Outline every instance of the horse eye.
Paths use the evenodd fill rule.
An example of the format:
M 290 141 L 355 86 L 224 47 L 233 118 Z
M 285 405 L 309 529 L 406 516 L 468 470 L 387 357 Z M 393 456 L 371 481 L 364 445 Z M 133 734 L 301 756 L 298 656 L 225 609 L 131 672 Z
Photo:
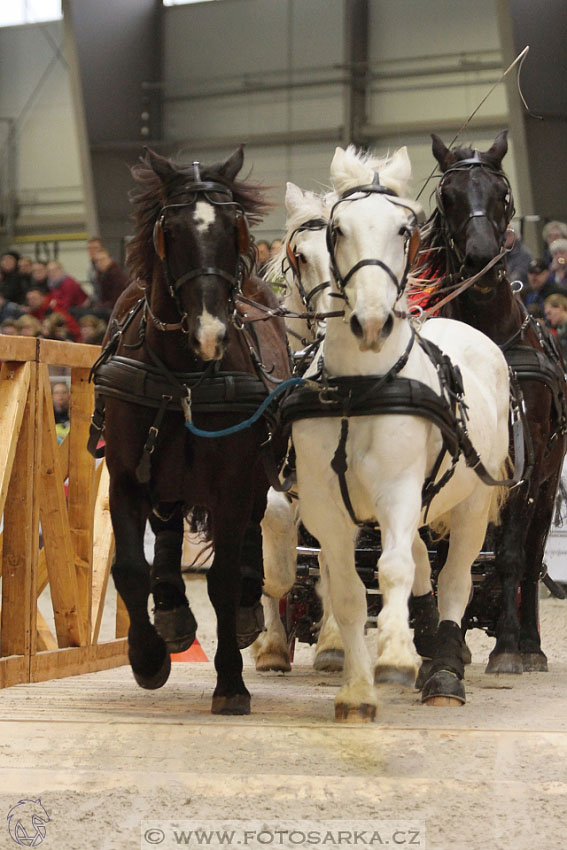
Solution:
M 304 254 L 300 252 L 299 251 L 296 255 L 297 258 L 302 264 L 306 264 L 307 262 L 306 258 Z
M 409 234 L 409 230 L 407 226 L 408 225 L 402 225 L 399 230 L 399 232 L 398 232 L 400 236 L 407 237 Z
M 336 241 L 338 237 L 343 235 L 340 226 L 336 225 L 333 225 L 332 230 L 332 232 L 333 240 Z

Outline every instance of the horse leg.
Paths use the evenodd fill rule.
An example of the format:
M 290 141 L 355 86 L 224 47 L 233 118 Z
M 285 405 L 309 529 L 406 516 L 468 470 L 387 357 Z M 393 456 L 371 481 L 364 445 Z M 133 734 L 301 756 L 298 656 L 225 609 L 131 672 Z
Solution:
M 406 502 L 406 510 L 403 514 L 398 510 L 389 511 L 385 521 L 380 517 L 383 551 L 378 563 L 378 574 L 383 603 L 378 619 L 378 655 L 375 671 L 375 683 L 393 682 L 412 687 L 415 683 L 419 662 L 409 625 L 408 601 L 415 579 L 416 565 L 412 553 L 417 552 L 420 559 L 420 589 L 423 589 L 426 553 L 417 541 L 417 527 L 419 508 L 412 510 L 411 505 Z M 392 504 L 402 501 L 392 496 Z
M 294 503 L 290 503 L 287 497 L 271 488 L 268 492 L 266 509 L 261 523 L 264 576 L 263 602 L 266 630 L 259 635 L 252 647 L 257 669 L 261 671 L 274 670 L 288 673 L 291 668 L 286 634 L 279 615 L 279 601 L 292 587 L 296 575 L 297 541 L 297 511 Z
M 421 701 L 430 705 L 462 705 L 467 701 L 463 682 L 464 668 L 462 653 L 463 638 L 461 623 L 470 595 L 472 581 L 471 567 L 480 550 L 485 537 L 492 493 L 480 485 L 473 495 L 451 510 L 451 532 L 447 559 L 440 574 L 438 584 L 439 624 L 437 642 L 431 665 L 429 677 L 423 686 Z
M 560 474 L 559 469 L 557 474 L 550 476 L 539 488 L 533 517 L 526 540 L 526 554 L 527 568 L 521 586 L 519 647 L 525 672 L 548 672 L 547 658 L 541 647 L 539 628 L 539 585 L 545 546 L 555 507 L 555 500 Z
M 226 509 L 224 504 L 219 504 L 212 512 L 212 526 L 214 546 L 214 557 L 212 565 L 207 573 L 208 593 L 217 618 L 217 649 L 214 660 L 217 673 L 217 681 L 212 700 L 212 714 L 250 714 L 250 696 L 242 677 L 242 660 L 237 637 L 237 610 L 241 600 L 241 590 L 240 569 L 243 538 L 251 510 L 251 503 L 245 504 L 242 498 L 237 502 L 231 502 Z M 236 492 L 237 487 L 230 488 L 227 483 L 228 492 Z
M 528 495 L 523 488 L 519 492 L 511 494 L 503 512 L 502 524 L 497 531 L 495 566 L 501 585 L 501 593 L 500 612 L 496 628 L 496 643 L 489 657 L 485 673 L 504 673 L 521 674 L 523 670 L 522 658 L 519 649 L 520 625 L 517 608 L 517 590 L 525 570 L 526 556 L 524 541 L 526 525 L 530 522 L 532 512 L 528 506 Z M 530 512 L 530 517 L 526 516 L 526 511 Z
M 415 564 L 415 575 L 409 605 L 410 614 L 414 623 L 414 644 L 419 655 L 423 658 L 430 659 L 433 655 L 439 620 L 437 605 L 431 584 L 431 571 L 429 557 L 426 544 L 418 533 L 413 541 L 412 554 Z
M 150 573 L 150 588 L 155 602 L 154 617 L 154 627 L 166 643 L 170 653 L 183 652 L 191 646 L 195 639 L 197 624 L 186 597 L 184 580 L 181 574 L 181 561 L 184 529 L 181 503 L 170 505 L 160 505 L 160 516 L 153 512 L 149 516 L 150 525 L 155 535 L 154 561 Z M 163 518 L 163 514 L 168 514 L 167 518 Z
M 241 566 L 240 570 L 241 590 L 236 622 L 237 638 L 239 649 L 243 649 L 251 645 L 258 637 L 265 628 L 263 610 L 261 601 L 263 580 L 262 538 L 260 523 L 261 517 L 252 517 L 246 526 L 244 532 L 241 550 Z
M 344 665 L 344 651 L 339 628 L 333 613 L 331 605 L 328 567 L 321 552 L 319 559 L 320 579 L 317 586 L 317 592 L 321 599 L 323 610 L 322 623 L 315 650 L 313 666 L 316 671 L 325 672 L 337 672 L 342 670 Z
M 279 600 L 268 596 L 264 595 L 262 601 L 264 612 L 266 628 L 252 645 L 251 649 L 255 662 L 257 671 L 265 672 L 266 671 L 289 672 L 291 668 L 286 632 L 279 614 Z
M 149 505 L 143 492 L 138 485 L 122 477 L 118 481 L 111 476 L 109 500 L 116 545 L 115 559 L 112 568 L 112 575 L 117 590 L 126 606 L 130 621 L 128 634 L 129 658 L 135 680 L 142 688 L 155 689 L 163 686 L 168 679 L 171 667 L 170 655 L 165 643 L 157 633 L 148 616 L 148 598 L 150 590 L 150 570 L 144 555 L 143 538 Z

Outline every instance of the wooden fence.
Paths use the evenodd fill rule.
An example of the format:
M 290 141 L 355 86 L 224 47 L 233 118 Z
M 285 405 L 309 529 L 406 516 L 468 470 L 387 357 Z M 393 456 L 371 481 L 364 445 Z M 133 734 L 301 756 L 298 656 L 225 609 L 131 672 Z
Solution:
M 86 449 L 90 418 L 93 406 L 93 387 L 88 381 L 89 370 L 100 350 L 96 346 L 0 335 L 0 515 L 4 514 L 1 538 L 0 687 L 96 671 L 127 663 L 127 614 L 118 596 L 112 639 L 103 642 L 99 638 L 114 545 L 108 505 L 108 476 L 104 462 L 97 465 Z M 71 368 L 70 432 L 61 444 L 57 442 L 48 366 L 63 366 Z M 38 599 L 43 593 L 42 600 L 51 599 L 53 617 L 43 617 L 38 607 Z

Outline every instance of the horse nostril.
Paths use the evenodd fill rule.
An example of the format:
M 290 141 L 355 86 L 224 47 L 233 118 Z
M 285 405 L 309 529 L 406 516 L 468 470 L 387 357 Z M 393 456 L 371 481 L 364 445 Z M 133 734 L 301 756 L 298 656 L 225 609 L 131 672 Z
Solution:
M 363 334 L 363 330 L 361 325 L 356 315 L 357 314 L 352 314 L 350 321 L 350 325 L 352 333 L 358 338 L 362 338 Z

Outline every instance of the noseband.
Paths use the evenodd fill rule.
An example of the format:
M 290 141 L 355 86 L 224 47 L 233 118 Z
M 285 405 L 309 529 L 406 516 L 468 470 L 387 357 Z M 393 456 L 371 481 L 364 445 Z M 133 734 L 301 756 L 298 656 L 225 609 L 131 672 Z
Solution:
M 394 191 L 381 185 L 379 181 L 379 175 L 375 172 L 373 184 L 365 186 L 358 186 L 344 192 L 332 208 L 327 227 L 326 237 L 332 272 L 342 296 L 348 305 L 348 300 L 345 289 L 354 274 L 361 268 L 367 266 L 377 266 L 383 269 L 389 276 L 397 290 L 397 301 L 401 296 L 406 288 L 408 274 L 419 247 L 419 230 L 417 224 L 417 218 L 413 209 L 407 205 L 392 199 L 398 197 Z M 406 243 L 405 247 L 406 261 L 402 278 L 399 280 L 391 268 L 380 259 L 372 258 L 363 259 L 356 263 L 345 275 L 341 275 L 336 260 L 335 249 L 337 234 L 333 226 L 333 218 L 335 211 L 340 204 L 346 202 L 354 202 L 362 198 L 350 196 L 360 193 L 366 198 L 373 194 L 379 194 L 385 196 L 390 203 L 410 211 L 413 221 L 413 226 L 406 229 Z
M 480 159 L 478 152 L 472 157 L 458 161 L 445 171 L 435 190 L 437 207 L 444 223 L 445 233 L 451 249 L 460 263 L 464 263 L 465 255 L 456 243 L 457 238 L 468 226 L 471 220 L 478 218 L 486 218 L 492 227 L 500 248 L 503 249 L 507 228 L 515 213 L 514 201 L 510 183 L 505 173 L 491 164 Z M 488 171 L 500 179 L 506 187 L 507 195 L 505 206 L 504 225 L 502 229 L 488 215 L 485 208 L 473 208 L 466 219 L 454 230 L 450 231 L 448 225 L 448 219 L 443 199 L 442 192 L 445 181 L 450 174 L 463 171 L 471 171 L 475 168 L 481 168 Z
M 156 253 L 161 260 L 168 289 L 182 317 L 181 326 L 185 323 L 186 315 L 179 301 L 178 294 L 181 287 L 190 280 L 203 276 L 213 276 L 222 278 L 230 284 L 230 301 L 234 299 L 235 292 L 239 291 L 245 274 L 249 274 L 252 267 L 252 242 L 244 209 L 235 201 L 229 188 L 213 181 L 201 181 L 198 162 L 193 163 L 195 177 L 194 181 L 186 185 L 178 194 L 190 192 L 190 198 L 179 203 L 166 203 L 161 208 L 153 229 L 153 242 Z M 216 207 L 233 206 L 235 210 L 236 236 L 238 257 L 235 270 L 233 274 L 215 266 L 194 267 L 178 278 L 174 278 L 170 271 L 167 254 L 165 222 L 168 210 L 187 208 L 194 205 L 201 196 Z M 229 200 L 219 200 L 212 195 L 220 195 Z

